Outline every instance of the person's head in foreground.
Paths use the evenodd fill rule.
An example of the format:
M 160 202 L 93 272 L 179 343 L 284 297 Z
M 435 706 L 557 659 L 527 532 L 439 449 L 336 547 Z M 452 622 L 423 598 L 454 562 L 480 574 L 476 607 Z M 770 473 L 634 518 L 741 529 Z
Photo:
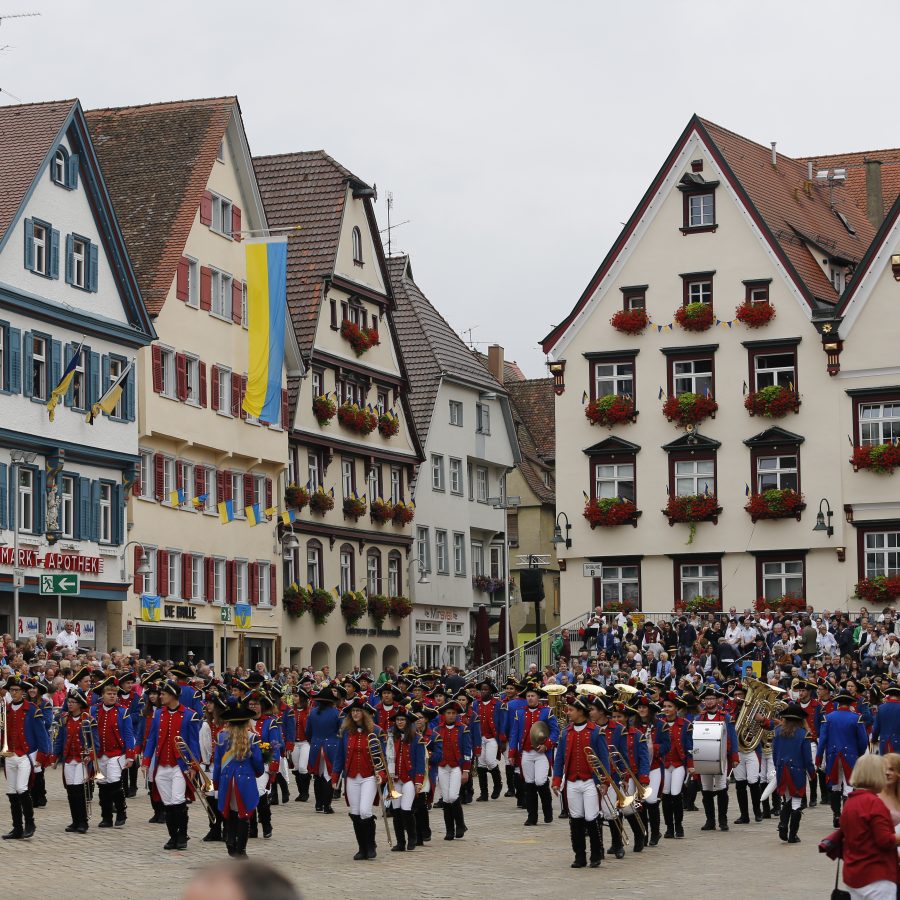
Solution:
M 236 863 L 218 864 L 200 871 L 186 888 L 182 900 L 303 900 L 300 892 L 284 875 L 266 863 L 250 861 Z

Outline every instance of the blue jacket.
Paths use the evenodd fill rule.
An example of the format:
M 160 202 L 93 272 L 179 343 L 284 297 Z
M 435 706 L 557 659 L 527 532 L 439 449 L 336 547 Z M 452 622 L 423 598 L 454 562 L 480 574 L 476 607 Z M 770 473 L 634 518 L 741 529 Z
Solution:
M 130 758 L 134 758 L 135 754 L 136 743 L 131 719 L 125 708 L 117 705 L 114 709 L 116 710 L 116 716 L 119 734 L 124 748 L 125 754 Z M 101 704 L 96 704 L 91 707 L 90 713 L 92 718 L 99 724 L 98 711 Z M 103 752 L 102 741 L 97 743 L 97 756 L 108 755 Z
M 398 748 L 401 754 L 408 745 L 409 759 L 409 775 L 413 776 L 409 779 L 422 784 L 425 774 L 425 762 L 426 744 L 416 736 L 411 744 L 399 743 L 393 734 L 388 734 L 385 740 L 394 742 L 394 769 L 392 773 L 392 779 L 396 777 L 395 773 L 399 771 L 398 758 Z
M 32 701 L 25 699 L 26 708 L 23 725 L 25 738 L 29 754 L 38 751 L 44 754 L 49 754 L 50 750 L 49 729 L 45 720 L 45 716 L 41 708 Z
M 784 736 L 780 725 L 775 729 L 772 750 L 772 756 L 777 782 L 777 790 L 780 795 L 799 797 L 805 796 L 807 779 L 815 774 L 815 768 L 812 757 L 811 744 L 804 729 L 799 727 L 791 737 Z
M 900 701 L 888 697 L 879 707 L 875 717 L 872 733 L 872 738 L 879 741 L 879 752 L 882 756 L 888 753 L 900 751 Z
M 350 732 L 349 728 L 348 730 L 342 730 L 338 739 L 337 749 L 331 770 L 333 782 L 337 780 L 335 776 L 343 773 L 346 762 Z M 375 724 L 373 732 L 378 738 L 381 745 L 385 761 L 387 760 L 386 751 L 385 732 Z
M 258 728 L 259 722 L 252 722 L 253 728 L 257 731 L 260 743 L 267 743 L 271 745 L 269 751 L 270 757 L 269 762 L 273 772 L 277 769 L 281 759 L 283 747 L 283 740 L 278 721 L 273 715 L 263 714 L 262 719 L 262 727 Z
M 67 712 L 63 712 L 60 718 L 60 726 L 51 750 L 53 756 L 61 762 L 65 761 L 63 757 L 67 735 L 67 724 L 71 715 Z M 94 745 L 97 749 L 99 754 L 100 741 L 96 721 L 85 711 L 81 717 L 81 722 L 88 721 L 91 723 L 91 728 L 93 735 Z M 79 724 L 79 732 L 83 726 Z
M 180 701 L 182 705 L 192 710 L 202 717 L 204 713 L 203 703 L 204 703 L 202 692 L 195 689 L 188 684 L 181 685 Z
M 500 736 L 503 732 L 503 723 L 505 719 L 505 713 L 502 708 L 502 704 L 498 697 L 494 704 L 491 719 L 499 742 Z M 480 712 L 481 706 L 485 704 L 480 700 L 475 700 L 472 706 L 475 720 L 478 724 L 479 728 L 479 744 L 484 737 L 481 731 L 481 719 Z
M 456 724 L 455 728 L 459 735 L 459 752 L 461 768 L 465 770 L 469 769 L 472 761 L 473 746 L 471 733 L 465 725 Z M 434 730 L 428 746 L 431 766 L 438 767 L 443 761 L 443 740 L 442 729 L 447 726 L 439 725 Z
M 335 762 L 339 757 L 340 752 L 339 743 L 340 715 L 334 704 L 314 703 L 307 719 L 306 733 L 310 746 L 308 770 L 311 774 L 319 774 L 321 758 L 325 759 L 328 773 L 335 771 Z
M 193 710 L 185 708 L 182 704 L 179 708 L 183 713 L 180 730 L 180 735 L 196 759 L 200 760 L 199 736 L 202 720 Z M 154 773 L 158 764 L 156 758 L 157 745 L 159 740 L 160 723 L 163 709 L 161 708 L 155 711 L 143 751 L 143 761 L 152 763 Z M 187 770 L 187 765 L 179 754 L 176 759 L 179 767 L 183 772 Z
M 617 747 L 625 762 L 641 784 L 649 783 L 650 761 L 650 756 L 647 743 L 641 739 L 642 735 L 639 729 L 632 727 L 622 730 L 619 743 Z M 624 779 L 629 777 L 621 759 L 619 763 L 620 773 Z
M 607 772 L 611 772 L 610 760 L 607 742 L 604 735 L 599 726 L 593 723 L 588 723 L 587 727 L 591 729 L 589 744 L 591 748 L 600 760 Z M 565 776 L 568 737 L 573 729 L 573 725 L 568 725 L 562 731 L 556 753 L 553 768 L 554 783 L 558 785 Z M 595 773 L 593 777 L 594 783 L 599 782 Z
M 517 753 L 521 754 L 525 739 L 525 727 L 527 704 L 516 710 L 508 745 Z M 551 746 L 547 751 L 548 758 L 552 760 L 552 746 L 556 744 L 559 738 L 559 722 L 549 707 L 540 707 L 538 720 L 546 722 L 550 730 L 550 735 L 547 743 Z
M 514 697 L 512 700 L 504 701 L 502 713 L 502 736 L 507 743 L 511 744 L 510 738 L 515 724 L 515 717 L 518 710 L 525 707 L 527 703 L 524 698 Z
M 816 763 L 822 767 L 826 775 L 826 781 L 832 788 L 839 783 L 841 768 L 844 772 L 845 780 L 849 780 L 851 772 L 859 757 L 864 754 L 868 746 L 868 737 L 864 726 L 858 713 L 846 708 L 840 708 L 826 716 L 819 738 Z
M 232 793 L 236 798 L 239 818 L 248 818 L 257 807 L 259 800 L 256 779 L 265 773 L 265 766 L 258 740 L 251 735 L 250 748 L 250 756 L 238 761 L 231 753 L 231 738 L 228 732 L 224 731 L 219 734 L 215 750 L 212 775 L 212 780 L 217 793 L 219 811 L 226 819 L 231 815 L 230 800 Z

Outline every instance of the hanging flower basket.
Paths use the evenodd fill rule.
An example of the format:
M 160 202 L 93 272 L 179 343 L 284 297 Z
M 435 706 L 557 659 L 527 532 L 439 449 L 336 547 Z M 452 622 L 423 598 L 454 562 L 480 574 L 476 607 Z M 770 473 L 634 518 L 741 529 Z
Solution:
M 750 328 L 757 328 L 762 327 L 769 323 L 776 315 L 776 311 L 774 306 L 767 302 L 760 302 L 754 303 L 749 301 L 745 301 L 737 306 L 735 313 L 735 319 Z
M 399 502 L 393 506 L 392 516 L 393 524 L 399 526 L 407 525 L 413 521 L 415 510 L 414 504 L 407 505 L 402 501 Z
M 854 594 L 856 598 L 863 600 L 870 604 L 891 603 L 900 596 L 900 576 L 877 576 L 870 578 L 865 578 L 856 583 Z
M 364 592 L 352 591 L 347 591 L 342 594 L 341 601 L 341 612 L 347 622 L 348 626 L 352 626 L 356 625 L 366 612 L 367 606 L 366 598 Z
M 390 615 L 395 618 L 402 619 L 407 617 L 411 614 L 412 608 L 412 603 L 409 598 L 402 596 L 395 596 L 390 598 Z
M 791 489 L 771 489 L 751 496 L 745 508 L 754 523 L 762 519 L 778 519 L 795 517 L 800 522 L 801 513 L 806 507 L 802 495 Z
M 399 417 L 387 413 L 383 413 L 378 416 L 377 425 L 378 430 L 381 435 L 386 438 L 390 438 L 398 434 L 399 430 Z
M 804 611 L 807 605 L 804 598 L 793 594 L 786 594 L 778 598 L 772 598 L 758 597 L 755 603 L 755 608 L 757 612 L 762 612 L 766 611 L 791 613 Z
M 337 412 L 338 420 L 343 427 L 363 435 L 369 435 L 378 425 L 378 418 L 371 410 L 362 408 L 358 404 L 342 403 Z
M 361 356 L 372 347 L 380 343 L 379 332 L 373 328 L 362 328 L 349 320 L 344 320 L 341 326 L 340 332 L 343 338 L 349 342 L 357 357 Z
M 675 312 L 674 318 L 683 329 L 694 332 L 702 332 L 708 330 L 714 322 L 714 316 L 712 305 L 708 303 L 695 302 L 678 307 Z
M 317 625 L 322 625 L 326 622 L 336 605 L 334 596 L 328 591 L 320 588 L 313 590 L 310 596 L 309 610 L 314 620 Z
M 320 426 L 327 426 L 330 421 L 335 415 L 337 411 L 337 405 L 334 399 L 326 395 L 322 395 L 313 399 L 312 409 L 314 416 Z
M 345 517 L 357 520 L 366 513 L 367 506 L 367 502 L 365 498 L 349 496 L 344 498 L 343 503 L 343 512 Z
M 301 510 L 309 503 L 310 497 L 308 490 L 295 484 L 291 484 L 285 490 L 285 502 L 286 506 L 299 510 Z
M 641 308 L 636 309 L 620 310 L 615 313 L 610 320 L 610 324 L 619 332 L 631 335 L 635 335 L 639 334 L 647 327 L 649 320 L 646 311 Z
M 310 595 L 304 588 L 287 587 L 284 592 L 282 601 L 285 611 L 294 618 L 298 618 L 310 609 Z
M 392 520 L 394 508 L 391 503 L 380 498 L 377 498 L 371 501 L 370 508 L 370 515 L 373 522 L 383 524 Z
M 692 544 L 696 533 L 696 526 L 698 522 L 710 521 L 716 524 L 721 510 L 714 495 L 690 495 L 670 497 L 663 514 L 667 516 L 670 527 L 677 523 L 689 523 L 691 527 L 689 539 L 686 544 Z
M 687 600 L 683 599 L 677 600 L 674 605 L 675 611 L 681 613 L 703 613 L 721 611 L 721 602 L 718 598 L 699 596 L 695 597 Z
M 309 501 L 310 511 L 323 515 L 334 508 L 334 497 L 332 492 L 325 492 L 323 488 L 319 487 L 311 495 Z
M 368 596 L 368 611 L 370 615 L 379 628 L 389 613 L 391 608 L 390 600 L 385 595 L 376 594 Z
M 780 385 L 771 385 L 749 394 L 744 400 L 744 404 L 751 416 L 761 416 L 773 419 L 781 418 L 791 412 L 798 413 L 801 402 L 798 393 Z
M 592 425 L 597 424 L 609 427 L 619 424 L 633 423 L 637 414 L 635 410 L 633 397 L 624 395 L 607 395 L 590 402 L 585 408 L 585 416 Z
M 593 498 L 586 503 L 583 514 L 593 529 L 598 526 L 603 527 L 613 527 L 625 524 L 630 524 L 636 527 L 640 513 L 633 502 L 620 498 Z
M 854 447 L 853 454 L 851 461 L 854 470 L 867 469 L 879 473 L 892 474 L 894 470 L 900 463 L 900 445 L 892 444 L 879 444 Z
M 662 411 L 666 419 L 681 427 L 698 424 L 708 417 L 714 417 L 718 407 L 716 401 L 707 396 L 703 396 L 689 392 L 685 392 L 675 396 L 668 397 L 663 406 Z

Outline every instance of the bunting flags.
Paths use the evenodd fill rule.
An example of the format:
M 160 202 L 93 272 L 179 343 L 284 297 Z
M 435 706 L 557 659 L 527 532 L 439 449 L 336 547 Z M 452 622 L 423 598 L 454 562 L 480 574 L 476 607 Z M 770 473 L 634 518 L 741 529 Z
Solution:
M 55 408 L 68 390 L 74 377 L 75 372 L 80 358 L 84 343 L 84 338 L 75 350 L 72 357 L 68 363 L 59 382 L 52 391 L 49 399 L 46 405 L 49 416 L 49 421 L 53 423 L 55 416 Z
M 729 328 L 730 330 L 733 326 L 734 320 L 727 321 L 716 318 L 714 323 L 716 327 Z

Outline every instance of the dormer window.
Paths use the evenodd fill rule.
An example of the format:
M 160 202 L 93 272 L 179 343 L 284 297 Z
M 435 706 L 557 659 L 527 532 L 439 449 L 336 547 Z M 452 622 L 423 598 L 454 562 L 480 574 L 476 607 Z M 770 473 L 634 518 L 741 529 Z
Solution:
M 830 269 L 830 279 L 836 292 L 841 293 L 843 292 L 845 285 L 845 270 L 841 267 L 832 265 Z
M 363 256 L 363 252 L 361 232 L 358 226 L 352 229 L 352 245 L 353 261 L 355 265 L 360 266 L 364 265 Z
M 50 163 L 50 172 L 51 180 L 56 184 L 67 189 L 74 189 L 77 185 L 77 165 L 78 159 L 77 155 L 70 156 L 65 147 L 58 147 Z
M 52 178 L 54 182 L 61 185 L 65 185 L 66 179 L 66 168 L 67 158 L 64 150 L 61 148 L 55 152 L 52 168 Z
M 678 188 L 684 195 L 682 232 L 686 234 L 691 232 L 708 231 L 715 231 L 717 226 L 715 212 L 715 190 L 718 185 L 718 181 L 706 181 L 699 172 L 686 173 L 679 183 Z

